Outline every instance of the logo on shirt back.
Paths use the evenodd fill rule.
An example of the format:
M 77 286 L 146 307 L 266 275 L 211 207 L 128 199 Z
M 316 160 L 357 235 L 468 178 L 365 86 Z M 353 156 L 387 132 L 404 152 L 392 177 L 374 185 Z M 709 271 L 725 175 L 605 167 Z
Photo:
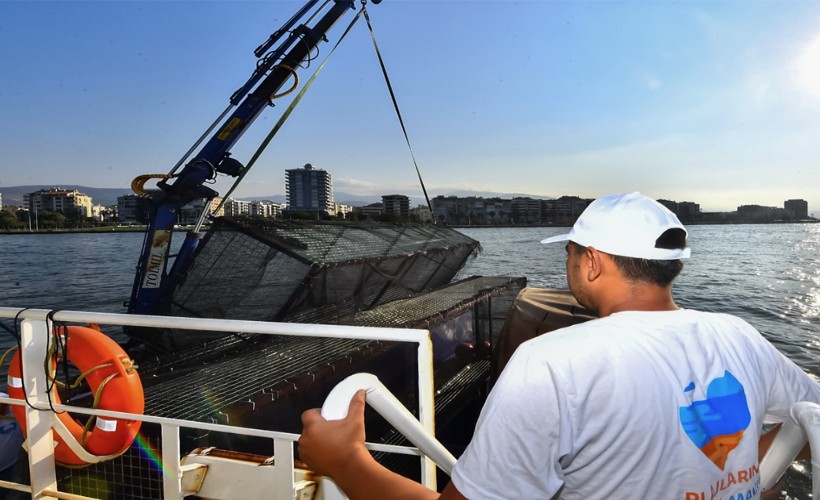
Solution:
M 724 375 L 709 382 L 706 392 L 706 399 L 694 401 L 688 406 L 680 407 L 679 412 L 682 427 L 693 443 L 716 465 L 723 471 L 728 457 L 740 441 L 751 420 L 743 386 L 729 371 L 725 371 Z M 693 381 L 683 391 L 690 392 L 694 390 L 695 385 Z

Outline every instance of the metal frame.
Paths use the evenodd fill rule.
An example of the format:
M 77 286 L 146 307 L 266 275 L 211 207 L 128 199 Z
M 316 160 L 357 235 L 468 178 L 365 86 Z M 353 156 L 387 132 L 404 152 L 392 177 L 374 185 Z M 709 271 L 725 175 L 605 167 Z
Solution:
M 276 465 L 288 464 L 278 477 L 290 476 L 290 484 L 277 484 L 272 498 L 293 498 L 293 445 L 300 436 L 296 434 L 111 411 L 82 408 L 66 405 L 50 405 L 46 389 L 46 376 L 43 370 L 43 359 L 51 341 L 48 321 L 156 328 L 176 328 L 209 331 L 236 332 L 275 335 L 411 342 L 417 343 L 419 407 L 418 421 L 430 435 L 434 435 L 434 394 L 432 342 L 428 331 L 415 329 L 355 327 L 348 326 L 189 318 L 71 311 L 56 311 L 0 307 L 0 318 L 21 320 L 21 340 L 24 383 L 29 405 L 21 399 L 0 398 L 2 402 L 25 407 L 28 427 L 30 487 L 23 490 L 32 492 L 32 498 L 85 498 L 58 491 L 52 441 L 52 419 L 57 419 L 52 409 L 112 418 L 133 419 L 159 424 L 162 432 L 162 459 L 170 473 L 163 472 L 163 498 L 182 498 L 179 428 L 190 428 L 268 438 L 273 440 Z M 436 488 L 436 464 L 417 448 L 366 443 L 369 450 L 420 456 L 422 483 L 431 488 Z M 0 486 L 21 489 L 16 483 L 0 482 Z

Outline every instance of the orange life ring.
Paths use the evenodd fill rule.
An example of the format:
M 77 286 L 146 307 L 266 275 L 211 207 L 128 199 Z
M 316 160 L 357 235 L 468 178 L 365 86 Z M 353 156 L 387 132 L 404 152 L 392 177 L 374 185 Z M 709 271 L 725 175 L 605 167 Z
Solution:
M 84 374 L 93 394 L 98 394 L 98 390 L 102 388 L 96 407 L 100 409 L 138 414 L 142 414 L 144 410 L 144 394 L 140 378 L 129 357 L 117 343 L 99 331 L 82 326 L 70 326 L 57 328 L 54 334 L 65 335 L 63 342 L 66 346 L 67 358 Z M 86 432 L 82 424 L 74 419 L 68 412 L 58 413 L 58 418 L 76 440 L 90 453 L 97 456 L 116 455 L 122 453 L 131 445 L 139 430 L 142 421 L 97 417 L 94 427 Z M 8 373 L 8 393 L 12 398 L 24 399 L 20 354 L 18 350 L 12 359 Z M 58 434 L 53 432 L 55 460 L 62 465 L 83 466 L 89 464 L 76 455 Z M 25 408 L 15 404 L 14 414 L 24 433 L 27 434 Z M 58 391 L 54 390 L 51 397 L 55 404 L 62 403 Z M 59 357 L 56 353 L 52 358 L 52 370 L 56 365 Z

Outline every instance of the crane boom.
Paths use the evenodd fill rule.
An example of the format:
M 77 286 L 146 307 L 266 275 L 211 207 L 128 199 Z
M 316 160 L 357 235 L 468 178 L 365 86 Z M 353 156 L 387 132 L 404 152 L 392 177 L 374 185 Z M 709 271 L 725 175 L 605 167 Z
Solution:
M 267 106 L 272 105 L 271 98 L 277 93 L 319 46 L 336 22 L 348 12 L 355 9 L 353 0 L 334 0 L 324 3 L 311 14 L 308 21 L 319 18 L 312 26 L 301 24 L 293 28 L 295 24 L 313 10 L 319 0 L 310 0 L 288 21 L 254 52 L 260 60 L 250 79 L 230 97 L 230 101 L 236 107 L 198 151 L 173 178 L 160 181 L 157 185 L 160 190 L 153 194 L 151 215 L 136 272 L 128 308 L 128 313 L 145 314 L 162 314 L 168 305 L 167 301 L 176 283 L 185 276 L 203 234 L 195 230 L 187 233 L 169 271 L 168 266 L 170 244 L 178 212 L 186 205 L 196 200 L 212 201 L 219 193 L 204 184 L 215 178 L 218 173 L 236 177 L 242 173 L 244 166 L 230 155 L 231 148 Z M 267 51 L 286 34 L 275 50 Z

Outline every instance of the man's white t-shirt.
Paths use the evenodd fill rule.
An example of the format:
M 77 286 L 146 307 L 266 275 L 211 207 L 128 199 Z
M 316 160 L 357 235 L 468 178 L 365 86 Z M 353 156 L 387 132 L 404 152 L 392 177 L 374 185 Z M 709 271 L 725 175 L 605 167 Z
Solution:
M 734 316 L 686 310 L 653 312 L 622 312 L 540 336 L 521 345 L 503 372 L 482 411 L 473 440 L 455 466 L 452 479 L 459 491 L 470 499 L 549 498 L 556 494 L 566 499 L 635 498 L 670 498 L 690 500 L 757 498 L 759 494 L 758 443 L 763 423 L 783 422 L 795 401 L 820 402 L 820 386 L 744 321 Z

